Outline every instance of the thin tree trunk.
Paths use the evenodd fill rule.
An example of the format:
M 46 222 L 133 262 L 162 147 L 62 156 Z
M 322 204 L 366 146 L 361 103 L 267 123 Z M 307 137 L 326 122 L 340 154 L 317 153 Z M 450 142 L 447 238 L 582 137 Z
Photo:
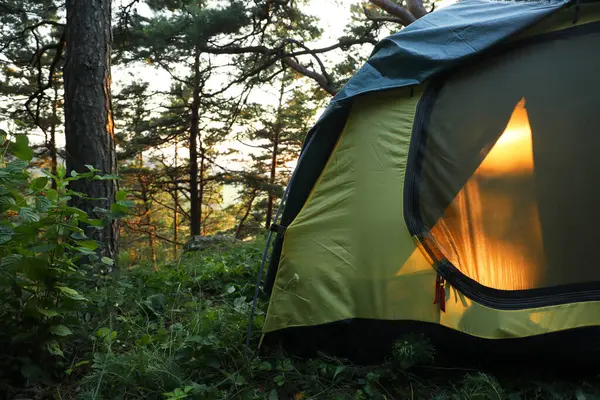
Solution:
M 202 234 L 206 236 L 206 222 L 207 216 L 203 216 L 204 197 L 205 191 L 205 183 L 204 179 L 205 175 L 205 154 L 203 146 L 201 144 L 201 157 L 199 179 L 199 186 L 198 205 L 200 212 L 200 221 L 202 228 Z
M 275 126 L 274 127 L 271 160 L 269 182 L 270 187 L 268 196 L 267 209 L 265 223 L 265 228 L 269 229 L 272 223 L 275 197 L 273 190 L 276 180 L 277 168 L 279 152 L 279 144 L 282 128 L 281 117 L 283 105 L 283 100 L 285 88 L 285 84 L 282 80 L 280 91 L 280 94 L 278 102 L 278 107 Z
M 193 99 L 191 111 L 190 126 L 190 138 L 189 142 L 190 156 L 190 216 L 191 220 L 190 227 L 192 236 L 196 236 L 200 235 L 201 227 L 201 208 L 198 187 L 198 175 L 199 171 L 198 162 L 198 141 L 200 94 L 200 52 L 198 51 L 195 56 L 194 67 L 194 78 Z
M 179 197 L 177 188 L 176 187 L 172 195 L 174 201 L 173 230 L 173 258 L 177 260 L 179 245 L 178 247 L 179 233 L 179 227 L 178 229 L 179 221 L 179 215 L 178 211 L 179 207 Z M 175 147 L 175 170 L 177 170 L 178 164 L 178 146 L 176 142 Z
M 272 153 L 270 173 L 269 182 L 270 187 L 269 191 L 265 224 L 265 228 L 268 229 L 271 225 L 273 217 L 273 213 L 275 198 L 275 196 L 272 190 L 274 186 L 275 181 L 276 177 L 276 169 L 278 154 L 279 136 L 279 132 L 276 130 L 273 144 Z
M 240 220 L 238 225 L 236 229 L 235 237 L 236 239 L 240 239 L 242 229 L 245 222 L 249 216 L 253 205 L 257 195 L 257 190 L 254 190 L 251 195 L 251 197 L 247 204 L 245 212 L 243 216 Z
M 149 195 L 149 186 L 145 176 L 142 175 L 141 170 L 144 166 L 143 152 L 140 151 L 137 156 L 137 168 L 140 168 L 140 172 L 137 176 L 140 188 L 144 210 L 144 225 L 146 226 L 149 246 L 151 250 L 151 254 L 154 270 L 158 270 L 156 247 L 155 228 L 152 222 L 150 202 L 151 198 Z
M 54 90 L 54 96 L 52 104 L 52 120 L 50 132 L 50 142 L 49 142 L 51 161 L 51 172 L 55 177 L 57 173 L 58 163 L 57 149 L 56 140 L 56 127 L 58 123 L 58 115 L 59 99 L 58 90 L 55 85 Z M 56 190 L 57 188 L 56 186 L 57 184 L 55 180 L 52 180 L 52 188 Z
M 86 164 L 98 169 L 104 174 L 117 174 L 117 165 L 111 95 L 111 65 L 110 61 L 112 37 L 111 30 L 111 0 L 66 0 L 67 21 L 66 44 L 66 62 L 64 70 L 65 92 L 65 126 L 67 171 L 87 172 Z M 70 187 L 73 191 L 81 192 L 92 198 L 103 198 L 107 200 L 84 200 L 73 196 L 72 205 L 82 209 L 94 217 L 94 207 L 109 209 L 115 198 L 118 186 L 115 180 L 96 180 L 88 182 L 84 180 L 71 181 Z M 102 244 L 100 251 L 102 255 L 115 259 L 117 255 L 119 230 L 117 221 L 113 221 L 101 229 L 86 229 L 86 235 Z
M 154 270 L 158 270 L 157 261 L 156 244 L 154 230 L 155 228 L 152 223 L 150 205 L 150 199 L 148 195 L 148 186 L 143 177 L 139 174 L 138 179 L 141 190 L 143 205 L 144 203 L 144 222 L 147 228 L 148 241 L 151 251 L 151 255 L 153 263 Z

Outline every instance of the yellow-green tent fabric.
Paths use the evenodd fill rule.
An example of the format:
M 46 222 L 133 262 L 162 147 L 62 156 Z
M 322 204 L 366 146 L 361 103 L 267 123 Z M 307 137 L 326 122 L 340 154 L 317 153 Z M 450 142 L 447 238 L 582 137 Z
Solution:
M 402 332 L 426 332 L 435 336 L 471 338 L 480 349 L 520 339 L 532 351 L 600 326 L 600 267 L 596 255 L 600 214 L 600 158 L 597 154 L 600 147 L 600 4 L 591 2 L 522 2 L 467 0 L 433 13 L 378 45 L 366 66 L 343 88 L 308 137 L 290 187 L 281 221 L 273 229 L 277 234 L 264 289 L 270 296 L 263 334 L 265 344 L 279 343 L 291 350 L 323 350 L 346 356 L 385 354 Z

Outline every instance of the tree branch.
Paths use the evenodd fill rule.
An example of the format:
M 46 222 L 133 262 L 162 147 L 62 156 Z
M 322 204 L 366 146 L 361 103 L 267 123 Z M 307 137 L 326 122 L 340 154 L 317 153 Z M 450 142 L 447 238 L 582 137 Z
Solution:
M 377 6 L 399 20 L 402 25 L 407 26 L 416 21 L 417 17 L 406 8 L 396 3 L 391 0 L 367 0 L 371 3 Z M 418 1 L 420 0 L 413 0 Z M 422 8 L 422 2 L 421 5 Z
M 36 99 L 40 99 L 47 89 L 51 87 L 54 80 L 56 69 L 62 57 L 64 48 L 66 44 L 66 28 L 65 28 L 56 47 L 56 51 L 55 56 L 50 66 L 48 74 L 48 80 L 44 85 L 41 78 L 42 70 L 41 68 L 42 62 L 41 58 L 43 54 L 38 51 L 38 58 L 36 62 L 38 67 L 38 88 L 36 92 L 29 96 L 29 97 L 25 104 L 25 108 L 36 124 L 39 127 L 44 130 L 42 126 L 40 126 L 39 119 L 39 115 L 32 112 L 29 105 Z M 39 106 L 38 108 L 38 113 L 39 113 Z
M 428 14 L 428 12 L 425 8 L 423 4 L 422 0 L 406 0 L 407 7 L 410 12 L 418 19 Z
M 403 21 L 399 18 L 390 16 L 376 16 L 371 13 L 368 9 L 367 7 L 363 7 L 363 12 L 366 18 L 371 21 L 378 22 L 389 22 L 403 25 Z
M 331 51 L 340 48 L 369 43 L 374 44 L 374 39 L 370 37 L 364 37 L 353 39 L 341 39 L 336 43 L 326 47 L 315 49 L 311 49 L 299 42 L 292 39 L 286 39 L 282 40 L 280 45 L 274 48 L 270 48 L 265 46 L 225 46 L 221 47 L 207 46 L 203 46 L 198 48 L 201 52 L 209 54 L 228 54 L 232 55 L 239 54 L 262 54 L 262 60 L 257 60 L 262 64 L 233 82 L 223 89 L 211 94 L 219 94 L 226 90 L 234 84 L 239 83 L 247 79 L 251 76 L 257 74 L 271 66 L 277 62 L 282 61 L 291 68 L 300 73 L 314 80 L 325 90 L 332 95 L 337 94 L 337 89 L 331 81 L 327 73 L 323 64 L 317 55 Z M 315 72 L 292 58 L 303 55 L 312 55 L 317 61 L 321 69 L 322 73 Z M 304 49 L 300 51 L 290 51 L 286 52 L 284 49 L 287 44 L 293 44 Z
M 291 58 L 286 56 L 282 61 L 291 68 L 300 73 L 316 81 L 319 85 L 321 87 L 331 95 L 333 96 L 337 93 L 337 89 L 331 84 L 325 76 L 320 74 L 305 67 L 300 64 Z

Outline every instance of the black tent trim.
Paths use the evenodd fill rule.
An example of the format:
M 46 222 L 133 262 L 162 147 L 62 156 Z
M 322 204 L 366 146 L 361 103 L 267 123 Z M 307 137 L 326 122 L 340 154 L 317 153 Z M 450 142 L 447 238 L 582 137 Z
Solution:
M 532 367 L 546 367 L 549 363 L 553 365 L 565 365 L 566 369 L 595 367 L 600 353 L 600 327 L 585 327 L 526 337 L 497 339 L 490 339 L 472 336 L 435 323 L 406 320 L 383 320 L 355 318 L 318 325 L 288 328 L 266 334 L 263 343 L 263 355 L 269 349 L 285 348 L 292 355 L 303 357 L 311 357 L 323 351 L 331 356 L 351 359 L 358 364 L 372 364 L 384 362 L 392 352 L 394 344 L 405 335 L 419 332 L 423 338 L 430 340 L 435 348 L 435 361 L 437 367 L 498 367 L 519 365 L 523 368 Z

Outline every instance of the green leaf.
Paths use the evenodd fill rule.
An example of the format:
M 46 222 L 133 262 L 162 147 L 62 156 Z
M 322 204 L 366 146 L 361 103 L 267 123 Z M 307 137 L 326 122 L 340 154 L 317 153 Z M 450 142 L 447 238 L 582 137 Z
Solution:
M 32 247 L 28 249 L 33 253 L 47 253 L 56 249 L 57 248 L 57 244 L 56 243 L 48 242 L 41 242 L 41 244 Z
M 49 189 L 46 191 L 46 195 L 49 200 L 53 202 L 56 202 L 58 199 L 58 192 L 54 189 Z
M 0 267 L 6 267 L 14 264 L 22 260 L 23 256 L 19 254 L 9 254 L 11 255 L 4 256 L 0 261 Z
M 95 255 L 95 253 L 94 251 L 89 249 L 90 248 L 82 247 L 77 247 L 73 249 L 80 254 L 82 254 L 88 256 Z
M 113 266 L 114 266 L 114 261 L 110 258 L 106 257 L 102 257 L 101 260 L 102 263 L 106 265 Z
M 65 210 L 66 211 L 71 213 L 71 215 L 77 215 L 81 217 L 88 217 L 87 213 L 79 208 L 69 206 L 64 208 Z
M 50 318 L 54 317 L 58 315 L 58 312 L 54 310 L 49 309 L 37 308 L 37 311 L 41 314 L 45 316 Z
M 80 367 L 84 365 L 87 365 L 91 362 L 88 360 L 84 360 L 79 362 L 74 365 L 74 368 L 76 368 Z
M 98 219 L 82 218 L 82 221 L 94 227 L 100 228 L 104 227 L 104 223 L 102 220 Z
M 0 245 L 2 245 L 7 243 L 12 240 L 12 235 L 9 235 L 0 233 Z
M 285 384 L 285 377 L 282 373 L 281 375 L 277 375 L 273 380 L 277 385 L 281 387 L 282 386 Z
M 24 172 L 24 170 L 29 166 L 28 162 L 21 160 L 13 160 L 6 165 L 4 169 L 8 172 L 12 174 L 18 174 Z
M 118 180 L 121 178 L 117 175 L 97 175 L 93 177 L 93 180 L 99 180 L 103 181 L 108 180 Z
M 73 332 L 67 327 L 63 325 L 53 325 L 55 326 L 51 326 L 49 330 L 51 334 L 58 336 L 68 336 L 73 334 Z
M 26 161 L 32 161 L 34 154 L 33 150 L 29 146 L 29 141 L 27 135 L 17 135 L 14 142 L 11 147 L 12 153 L 13 155 L 21 160 Z
M 57 176 L 59 179 L 63 179 L 66 175 L 66 167 L 62 164 L 57 167 Z
M 258 366 L 258 368 L 259 370 L 264 371 L 269 371 L 273 369 L 271 363 L 264 361 Z
M 72 239 L 80 241 L 88 239 L 88 237 L 81 231 L 82 232 L 76 231 L 78 232 L 73 232 L 70 236 Z
M 125 201 L 127 199 L 127 195 L 126 191 L 121 190 L 117 192 L 116 197 L 116 201 Z
M 101 171 L 97 169 L 90 165 L 85 165 L 85 166 L 89 171 L 94 172 L 98 172 Z
M 81 241 L 77 243 L 80 246 L 93 251 L 97 249 L 99 247 L 99 243 L 96 241 L 91 240 L 87 240 L 85 241 Z
M 104 328 L 101 328 L 96 331 L 96 335 L 98 338 L 102 338 L 110 334 L 110 329 L 106 327 L 102 327 Z
M 104 328 L 100 328 L 96 333 L 96 336 L 101 339 L 105 339 L 103 340 L 108 344 L 109 344 L 116 339 L 117 335 L 117 331 L 112 331 L 108 328 L 106 327 L 102 327 Z
M 47 185 L 49 181 L 50 180 L 46 177 L 40 177 L 35 179 L 34 179 L 31 184 L 31 188 L 36 190 L 40 190 L 44 189 Z
M 269 393 L 268 400 L 278 400 L 278 394 L 276 389 L 274 389 Z
M 140 338 L 135 341 L 137 347 L 142 347 L 151 344 L 152 340 L 152 339 L 149 334 L 145 334 Z
M 46 349 L 48 350 L 50 354 L 57 355 L 63 357 L 64 357 L 64 354 L 60 347 L 60 346 L 57 341 L 53 340 L 47 343 L 46 344 Z
M 130 209 L 126 206 L 122 205 L 118 203 L 113 203 L 112 205 L 111 203 L 110 211 L 118 217 L 118 216 L 122 216 L 127 215 L 128 210 Z
M 9 196 L 1 196 L 0 199 L 0 205 L 7 206 L 11 206 L 16 205 L 16 201 L 12 196 L 8 195 Z
M 42 195 L 41 195 L 36 198 L 36 205 L 37 209 L 41 212 L 45 212 L 52 208 L 52 202 L 44 196 Z
M 40 218 L 39 214 L 33 208 L 29 207 L 22 207 L 19 211 L 19 218 L 22 222 L 26 223 L 39 222 Z
M 78 175 L 77 171 L 73 170 L 71 170 L 70 175 L 72 177 L 77 177 Z
M 346 366 L 338 366 L 335 371 L 333 376 L 333 380 L 335 380 L 338 375 L 343 372 L 346 368 Z
M 84 297 L 75 290 L 71 288 L 63 286 L 57 286 L 57 287 L 61 292 L 63 294 L 67 297 L 73 299 L 73 300 L 82 301 L 86 300 L 86 298 Z
M 51 273 L 48 267 L 47 257 L 35 258 L 27 257 L 21 261 L 22 265 L 20 265 L 21 271 L 26 277 L 34 281 L 41 281 L 46 279 Z

